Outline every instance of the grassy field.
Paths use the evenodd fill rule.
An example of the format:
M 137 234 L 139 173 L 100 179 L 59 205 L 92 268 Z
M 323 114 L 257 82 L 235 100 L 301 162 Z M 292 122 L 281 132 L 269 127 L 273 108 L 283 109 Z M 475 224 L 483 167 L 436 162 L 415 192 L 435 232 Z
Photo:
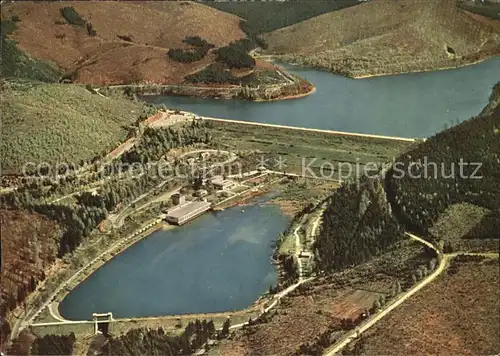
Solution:
M 69 162 L 79 164 L 80 160 L 89 160 L 105 151 L 109 151 L 125 139 L 128 132 L 126 126 L 132 124 L 146 110 L 144 104 L 120 98 L 106 98 L 89 92 L 84 87 L 73 85 L 48 85 L 25 83 L 3 83 L 1 107 L 2 115 L 2 126 L 0 151 L 2 156 L 2 173 L 18 173 L 27 162 L 41 163 Z
M 285 28 L 278 29 L 263 36 L 269 46 L 268 53 L 284 55 L 284 60 L 289 60 L 355 77 L 430 70 L 467 64 L 500 52 L 500 29 L 498 21 L 465 12 L 458 8 L 455 0 L 404 0 L 400 1 L 381 0 L 365 2 L 359 5 L 321 15 Z
M 322 14 L 358 4 L 358 0 L 344 0 L 340 1 L 322 0 L 309 1 L 305 0 L 300 1 L 282 2 L 221 2 L 207 3 L 211 6 L 219 10 L 233 14 L 238 16 L 247 22 L 242 28 L 249 29 L 252 33 L 259 34 L 273 31 L 280 28 L 292 25 Z
M 469 262 L 457 264 L 437 280 L 388 315 L 361 337 L 351 349 L 345 350 L 344 354 L 369 355 L 426 355 L 430 354 L 449 355 L 494 355 L 500 351 L 498 316 L 500 312 L 500 304 L 498 259 L 481 262 Z
M 146 1 L 139 4 L 126 1 L 108 2 L 104 1 L 84 2 L 13 2 L 2 4 L 2 20 L 15 18 L 18 29 L 9 35 L 9 39 L 17 42 L 19 47 L 34 58 L 52 62 L 68 74 L 74 81 L 98 85 L 115 84 L 127 84 L 141 82 L 168 84 L 181 82 L 183 77 L 213 61 L 215 57 L 211 54 L 199 61 L 185 64 L 170 59 L 167 55 L 169 48 L 189 48 L 183 41 L 188 36 L 199 36 L 218 47 L 226 45 L 245 36 L 239 25 L 240 19 L 235 16 L 195 2 Z M 87 23 L 91 23 L 95 35 L 91 37 L 86 27 L 73 26 L 65 22 L 59 10 L 71 6 Z
M 321 166 L 325 177 L 338 178 L 339 171 L 346 172 L 350 169 L 356 170 L 356 163 L 360 168 L 369 163 L 382 163 L 390 161 L 396 156 L 407 149 L 411 143 L 407 142 L 327 134 L 279 128 L 262 127 L 258 126 L 224 122 L 213 122 L 213 135 L 217 140 L 222 148 L 242 152 L 249 162 L 251 170 L 256 168 L 263 156 L 266 161 L 266 165 L 268 169 L 300 174 L 309 166 L 314 173 L 321 174 Z M 282 163 L 281 168 L 279 162 L 280 158 Z

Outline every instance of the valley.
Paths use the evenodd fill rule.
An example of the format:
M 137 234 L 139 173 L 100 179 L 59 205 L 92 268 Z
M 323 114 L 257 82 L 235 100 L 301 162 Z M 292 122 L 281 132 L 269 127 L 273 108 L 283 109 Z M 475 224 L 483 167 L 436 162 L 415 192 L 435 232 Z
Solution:
M 0 350 L 7 355 L 146 355 L 272 355 L 471 354 L 498 352 L 498 264 L 500 217 L 499 147 L 500 103 L 499 63 L 500 25 L 494 14 L 496 4 L 461 1 L 372 0 L 361 2 L 312 1 L 259 2 L 119 1 L 2 2 L 2 102 L 0 213 L 2 242 L 0 320 Z

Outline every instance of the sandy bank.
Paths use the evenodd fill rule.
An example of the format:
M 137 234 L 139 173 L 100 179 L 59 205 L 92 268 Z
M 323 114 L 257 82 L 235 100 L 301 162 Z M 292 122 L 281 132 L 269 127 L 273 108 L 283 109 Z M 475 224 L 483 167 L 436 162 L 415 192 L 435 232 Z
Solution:
M 296 99 L 308 96 L 316 92 L 316 87 L 313 86 L 308 92 L 299 94 L 286 96 L 273 99 L 257 99 L 253 101 L 260 102 L 268 102 L 285 100 Z
M 431 69 L 426 69 L 410 71 L 391 72 L 372 74 L 357 75 L 351 76 L 346 76 L 353 79 L 365 79 L 375 77 L 389 76 L 406 74 L 417 73 L 423 73 L 450 70 L 466 67 L 481 63 L 489 59 L 491 57 L 487 57 L 468 63 L 462 63 L 455 66 L 447 66 L 439 67 Z

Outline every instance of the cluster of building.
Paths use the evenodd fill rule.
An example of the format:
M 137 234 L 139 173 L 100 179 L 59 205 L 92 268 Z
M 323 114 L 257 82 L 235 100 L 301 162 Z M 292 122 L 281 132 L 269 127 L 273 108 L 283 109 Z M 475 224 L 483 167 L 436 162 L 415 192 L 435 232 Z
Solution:
M 187 201 L 184 196 L 179 193 L 175 193 L 172 197 L 173 202 L 175 206 L 167 210 L 165 218 L 167 222 L 177 225 L 181 225 L 197 217 L 207 211 L 211 209 L 211 204 L 205 200 Z M 216 176 L 210 179 L 211 185 L 217 190 L 226 190 L 235 186 L 236 182 L 230 179 L 226 179 L 222 176 Z M 193 194 L 197 197 L 201 198 L 209 194 L 206 189 L 199 189 Z
M 210 181 L 213 187 L 217 190 L 225 190 L 230 189 L 235 186 L 236 182 L 230 179 L 226 179 L 225 180 L 223 176 L 215 176 Z

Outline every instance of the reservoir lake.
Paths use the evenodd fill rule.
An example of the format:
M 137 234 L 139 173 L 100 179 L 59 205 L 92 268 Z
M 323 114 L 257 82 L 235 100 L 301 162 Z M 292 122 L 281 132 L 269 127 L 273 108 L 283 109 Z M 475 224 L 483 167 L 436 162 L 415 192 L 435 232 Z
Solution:
M 70 320 L 91 319 L 93 312 L 113 312 L 114 318 L 138 317 L 231 311 L 248 307 L 277 280 L 276 268 L 271 262 L 274 243 L 280 232 L 285 230 L 290 220 L 282 214 L 278 206 L 266 203 L 273 196 L 267 195 L 256 199 L 244 207 L 235 207 L 216 213 L 208 213 L 181 227 L 168 230 L 159 230 L 133 245 L 101 267 L 65 297 L 59 307 L 61 315 Z M 475 65 L 451 70 L 380 77 L 356 80 L 316 70 L 289 65 L 283 65 L 288 71 L 307 79 L 317 87 L 316 93 L 300 99 L 270 102 L 250 102 L 238 100 L 219 100 L 184 97 L 150 96 L 141 97 L 146 101 L 196 113 L 204 116 L 302 127 L 406 137 L 428 137 L 444 129 L 478 114 L 487 103 L 492 87 L 500 79 L 500 56 Z
M 216 312 L 244 309 L 250 305 L 277 280 L 277 271 L 271 260 L 275 239 L 288 227 L 289 221 L 277 205 L 267 203 L 274 196 L 269 194 L 252 200 L 248 205 L 233 207 L 220 212 L 208 213 L 180 227 L 167 230 L 158 230 L 130 247 L 97 270 L 65 297 L 59 307 L 62 316 L 71 320 L 86 320 L 92 318 L 92 313 L 113 312 L 113 316 L 118 318 Z

